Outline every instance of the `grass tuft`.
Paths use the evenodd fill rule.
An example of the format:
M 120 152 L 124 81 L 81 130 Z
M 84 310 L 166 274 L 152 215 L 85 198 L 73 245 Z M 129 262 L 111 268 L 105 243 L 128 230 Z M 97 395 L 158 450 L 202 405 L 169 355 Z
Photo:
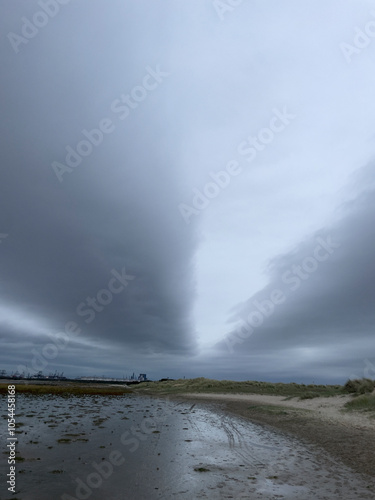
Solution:
M 361 379 L 349 379 L 344 386 L 345 391 L 349 393 L 356 394 L 360 394 L 371 393 L 375 388 L 375 381 L 367 378 L 363 378 Z
M 374 411 L 375 411 L 375 395 L 369 394 L 363 394 L 346 403 L 344 406 L 350 410 Z

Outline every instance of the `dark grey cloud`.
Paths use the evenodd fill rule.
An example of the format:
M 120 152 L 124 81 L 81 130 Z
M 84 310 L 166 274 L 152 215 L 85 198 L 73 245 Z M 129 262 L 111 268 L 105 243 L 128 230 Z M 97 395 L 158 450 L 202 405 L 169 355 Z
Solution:
M 52 3 L 59 12 L 43 14 L 43 1 L 20 0 L 10 6 L 1 5 L 1 124 L 0 234 L 9 235 L 0 239 L 0 361 L 5 368 L 45 366 L 44 371 L 59 369 L 71 375 L 97 372 L 119 375 L 139 369 L 153 376 L 214 376 L 220 378 L 309 379 L 338 380 L 361 368 L 372 349 L 373 299 L 373 165 L 360 169 L 373 154 L 374 121 L 371 46 L 358 53 L 350 66 L 340 50 L 340 43 L 350 40 L 356 23 L 362 26 L 370 19 L 369 2 L 362 1 L 360 10 L 348 1 L 342 10 L 342 0 L 331 0 L 324 5 L 287 0 L 284 4 L 243 2 L 220 17 L 211 1 L 121 1 L 88 0 Z M 265 301 L 277 287 L 286 297 L 253 333 L 230 353 L 225 342 L 217 343 L 253 309 L 253 301 Z M 233 159 L 242 171 L 186 225 L 178 206 L 191 203 L 194 190 L 200 190 Z M 295 118 L 260 151 L 250 164 L 237 148 L 270 124 L 275 109 L 286 110 Z M 305 261 L 312 267 L 318 239 L 338 241 L 340 245 L 305 278 L 291 278 L 291 269 Z M 64 330 L 71 332 L 67 344 Z
M 271 372 L 283 372 L 281 358 L 286 355 L 291 365 L 286 372 L 291 372 L 294 362 L 298 367 L 297 372 L 303 370 L 319 373 L 319 369 L 332 379 L 346 374 L 348 378 L 359 364 L 365 366 L 364 359 L 371 357 L 374 347 L 373 326 L 375 322 L 374 303 L 375 299 L 373 250 L 375 242 L 374 218 L 375 214 L 375 192 L 373 184 L 368 181 L 374 178 L 375 166 L 371 163 L 356 174 L 346 191 L 353 198 L 341 206 L 337 211 L 335 223 L 312 234 L 289 252 L 272 258 L 267 266 L 268 283 L 264 288 L 243 302 L 233 307 L 229 320 L 235 326 L 218 346 L 230 356 L 248 356 L 252 364 L 254 358 L 267 359 L 266 367 L 270 362 L 269 357 L 275 360 Z
M 9 233 L 6 245 L 2 244 L 1 267 L 3 310 L 1 333 L 8 363 L 31 363 L 33 346 L 40 352 L 51 336 L 63 330 L 67 321 L 75 321 L 83 331 L 48 366 L 69 364 L 70 359 L 76 370 L 80 359 L 94 369 L 105 359 L 107 370 L 114 365 L 104 351 L 111 346 L 140 355 L 152 353 L 193 353 L 195 348 L 194 331 L 190 315 L 194 298 L 193 257 L 197 243 L 194 227 L 183 225 L 176 207 L 182 196 L 179 169 L 172 149 L 178 145 L 168 122 L 168 52 L 166 35 L 158 30 L 151 35 L 146 34 L 163 14 L 155 8 L 151 20 L 145 13 L 145 3 L 136 7 L 118 2 L 109 9 L 99 2 L 79 6 L 73 2 L 61 8 L 60 13 L 15 55 L 5 39 L 2 48 L 8 71 L 2 75 L 4 102 L 1 136 L 2 149 L 1 202 L 4 207 L 1 230 Z M 96 130 L 103 119 L 110 119 L 112 132 L 104 135 L 102 140 L 76 167 L 62 170 L 60 180 L 51 166 L 53 162 L 66 163 L 67 146 L 77 152 L 78 142 L 87 139 L 81 130 Z M 112 103 L 138 86 L 138 96 L 144 97 L 139 87 L 148 73 L 147 85 L 152 88 L 142 102 L 131 101 L 126 120 L 121 120 Z M 31 13 L 37 11 L 38 3 L 33 3 L 34 11 L 24 3 L 11 16 L 14 27 L 19 25 L 21 12 Z M 119 274 L 132 277 L 124 282 L 112 280 Z M 112 285 L 116 292 L 108 293 Z

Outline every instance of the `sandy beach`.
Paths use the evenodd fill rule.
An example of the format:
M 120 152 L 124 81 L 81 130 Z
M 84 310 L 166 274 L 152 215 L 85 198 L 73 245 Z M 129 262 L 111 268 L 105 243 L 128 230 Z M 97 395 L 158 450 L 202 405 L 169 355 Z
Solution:
M 251 394 L 216 394 L 188 393 L 173 397 L 215 404 L 218 409 L 247 418 L 252 421 L 297 437 L 304 442 L 318 446 L 340 460 L 346 465 L 358 473 L 363 473 L 367 476 L 375 477 L 375 420 L 371 412 L 349 412 L 344 409 L 344 405 L 353 398 L 349 395 L 345 396 L 321 397 L 303 400 L 297 398 L 287 399 L 283 396 Z
M 225 394 L 140 395 L 133 392 L 120 395 L 77 395 L 67 394 L 17 394 L 16 499 L 21 500 L 84 500 L 119 500 L 217 498 L 262 500 L 267 499 L 361 500 L 374 498 L 374 428 L 372 420 L 361 414 L 342 414 L 340 410 L 350 396 L 312 399 L 303 401 L 276 396 Z M 8 451 L 4 451 L 1 470 L 5 478 Z M 13 496 L 3 489 L 0 496 L 6 500 Z
M 374 458 L 375 440 L 375 423 L 371 412 L 345 412 L 344 405 L 353 398 L 349 395 L 303 399 L 298 397 L 243 393 L 201 393 L 157 394 L 146 387 L 129 391 L 126 386 L 58 383 L 50 387 L 43 382 L 32 386 L 25 383 L 18 384 L 16 430 L 17 500 L 50 500 L 51 495 L 61 500 L 98 499 L 121 500 L 151 498 L 237 498 L 266 499 L 270 498 L 330 500 L 334 498 L 351 500 L 373 498 L 375 490 Z M 33 390 L 23 394 L 20 388 Z

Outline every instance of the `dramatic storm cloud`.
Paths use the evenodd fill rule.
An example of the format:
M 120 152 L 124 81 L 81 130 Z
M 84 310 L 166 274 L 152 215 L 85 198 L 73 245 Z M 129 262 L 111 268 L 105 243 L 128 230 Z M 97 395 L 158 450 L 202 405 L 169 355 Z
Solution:
M 236 352 L 256 366 L 260 358 L 268 361 L 263 368 L 257 367 L 266 374 L 291 379 L 290 373 L 321 379 L 356 374 L 363 377 L 363 371 L 367 369 L 366 375 L 375 375 L 375 367 L 369 359 L 375 347 L 373 328 L 375 317 L 374 307 L 375 295 L 374 285 L 375 267 L 373 259 L 375 236 L 373 221 L 375 217 L 375 191 L 374 180 L 375 168 L 373 163 L 362 170 L 356 179 L 351 182 L 352 200 L 341 207 L 337 214 L 338 220 L 329 227 L 319 230 L 289 252 L 275 257 L 268 264 L 269 283 L 264 288 L 242 303 L 235 306 L 229 319 L 235 326 L 218 346 L 226 355 L 233 356 Z M 364 186 L 363 190 L 358 192 L 358 184 Z M 283 358 L 286 362 L 286 366 L 281 362 Z
M 335 381 L 373 371 L 374 277 L 374 168 L 375 106 L 373 98 L 375 43 L 375 4 L 371 1 L 270 1 L 236 2 L 208 0 L 177 1 L 24 0 L 1 7 L 2 113 L 1 136 L 0 299 L 1 367 L 10 371 L 64 371 L 67 375 L 102 374 L 117 376 L 134 371 L 147 373 L 150 377 L 209 376 L 218 378 Z

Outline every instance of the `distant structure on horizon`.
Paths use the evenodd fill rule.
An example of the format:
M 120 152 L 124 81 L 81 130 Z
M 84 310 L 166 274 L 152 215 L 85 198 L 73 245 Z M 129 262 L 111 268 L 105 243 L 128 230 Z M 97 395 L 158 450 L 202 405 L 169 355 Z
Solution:
M 89 376 L 77 377 L 76 380 L 92 381 L 111 382 L 121 382 L 130 383 L 143 382 L 148 380 L 146 374 L 141 374 L 137 377 L 136 378 L 135 373 L 133 373 L 130 377 L 128 376 L 121 378 L 114 378 L 102 376 L 103 377 L 93 376 Z
M 48 375 L 44 375 L 42 371 L 40 371 L 36 374 L 32 375 L 30 373 L 20 372 L 16 371 L 9 374 L 7 374 L 6 370 L 0 370 L 0 378 L 13 379 L 18 380 L 16 379 L 39 380 L 56 380 L 58 381 L 67 380 L 67 377 L 64 376 L 64 372 L 58 373 L 56 370 L 55 373 L 51 373 Z
M 64 376 L 63 372 L 59 373 L 56 371 L 45 376 L 41 370 L 36 375 L 32 375 L 29 373 L 20 373 L 16 371 L 9 374 L 3 368 L 0 372 L 0 378 L 11 379 L 42 380 L 53 380 L 58 381 L 69 380 L 69 378 Z M 88 376 L 76 377 L 75 380 L 89 381 L 112 382 L 116 382 L 135 383 L 147 381 L 147 376 L 145 373 L 141 373 L 137 378 L 134 372 L 129 378 L 129 376 L 121 378 L 115 378 L 103 376 Z

